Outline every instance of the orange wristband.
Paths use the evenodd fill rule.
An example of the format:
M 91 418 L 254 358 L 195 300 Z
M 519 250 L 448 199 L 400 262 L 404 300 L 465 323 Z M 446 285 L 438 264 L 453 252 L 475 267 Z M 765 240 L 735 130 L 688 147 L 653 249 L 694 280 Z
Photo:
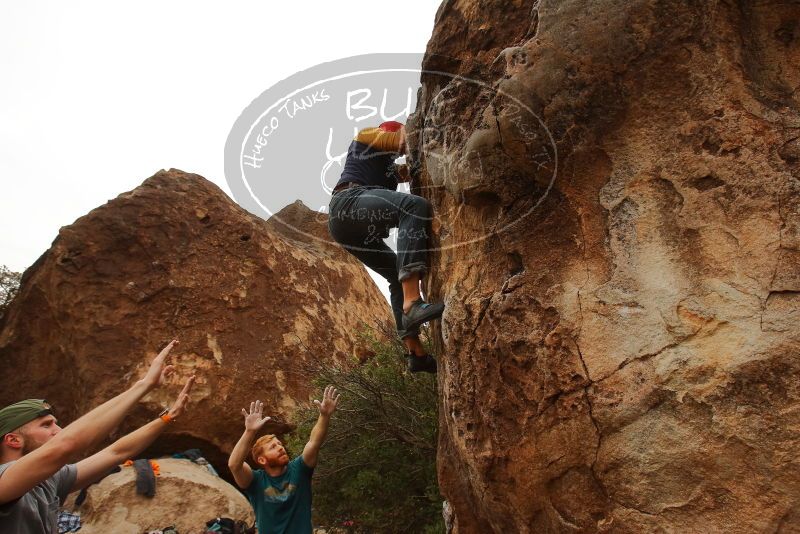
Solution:
M 159 418 L 166 423 L 170 423 L 175 419 L 169 415 L 168 410 L 169 409 L 165 409 L 165 410 L 160 413 L 162 414 L 159 414 Z

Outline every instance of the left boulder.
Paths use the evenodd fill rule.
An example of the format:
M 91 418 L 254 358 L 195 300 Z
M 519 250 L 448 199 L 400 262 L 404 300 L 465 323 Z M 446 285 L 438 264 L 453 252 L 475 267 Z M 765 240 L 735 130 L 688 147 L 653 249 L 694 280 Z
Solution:
M 31 397 L 47 399 L 65 424 L 121 391 L 142 375 L 149 361 L 174 336 L 181 342 L 170 358 L 177 368 L 170 384 L 151 393 L 119 430 L 125 432 L 149 420 L 172 400 L 187 375 L 198 374 L 188 411 L 157 443 L 158 452 L 174 452 L 198 446 L 212 463 L 222 464 L 243 429 L 240 410 L 256 398 L 264 401 L 274 422 L 265 430 L 279 434 L 290 429 L 289 416 L 297 405 L 309 399 L 311 378 L 303 374 L 304 364 L 319 360 L 347 365 L 360 350 L 359 332 L 365 324 L 391 320 L 388 304 L 363 267 L 337 246 L 326 240 L 326 220 L 301 204 L 290 205 L 285 216 L 295 227 L 268 222 L 243 210 L 213 184 L 199 176 L 173 169 L 159 172 L 131 191 L 121 195 L 62 229 L 51 247 L 23 275 L 19 292 L 0 322 L 0 357 L 5 371 L 0 375 L 0 406 Z

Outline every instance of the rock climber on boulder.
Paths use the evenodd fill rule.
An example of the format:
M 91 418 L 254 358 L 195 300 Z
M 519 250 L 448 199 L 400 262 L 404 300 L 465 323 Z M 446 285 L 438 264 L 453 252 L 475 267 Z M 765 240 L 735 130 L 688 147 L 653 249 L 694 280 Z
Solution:
M 396 191 L 398 183 L 411 181 L 407 166 L 393 163 L 397 157 L 406 153 L 405 126 L 398 122 L 388 121 L 379 126 L 361 130 L 350 144 L 341 177 L 334 189 L 330 203 L 329 230 L 332 238 L 368 267 L 389 281 L 390 299 L 398 334 L 408 351 L 409 368 L 411 372 L 436 372 L 436 359 L 426 354 L 419 337 L 419 326 L 442 316 L 444 303 L 426 303 L 420 296 L 420 279 L 427 270 L 427 249 L 430 232 L 431 206 L 427 200 L 419 196 Z M 397 254 L 384 241 L 391 228 L 398 228 Z

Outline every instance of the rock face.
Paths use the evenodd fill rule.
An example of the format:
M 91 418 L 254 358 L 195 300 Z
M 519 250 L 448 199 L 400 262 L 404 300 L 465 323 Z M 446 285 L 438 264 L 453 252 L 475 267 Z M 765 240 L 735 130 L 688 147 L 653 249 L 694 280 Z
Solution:
M 438 333 L 442 350 L 439 473 L 443 495 L 453 504 L 458 532 L 791 532 L 800 531 L 800 358 L 800 3 L 772 1 L 708 1 L 451 0 L 442 3 L 423 67 L 462 76 L 426 72 L 413 125 L 413 153 L 422 163 L 416 190 L 434 202 L 438 243 L 429 282 L 431 293 L 448 304 Z
M 248 526 L 254 524 L 255 518 L 248 500 L 234 487 L 208 471 L 205 467 L 186 460 L 164 458 L 157 460 L 161 473 L 156 479 L 156 494 L 152 498 L 136 494 L 136 475 L 133 467 L 124 467 L 121 472 L 110 475 L 97 484 L 89 487 L 86 501 L 77 509 L 72 498 L 67 501 L 67 509 L 80 513 L 82 520 L 81 534 L 104 534 L 110 532 L 117 534 L 141 534 L 173 525 L 180 534 L 200 534 L 205 532 L 206 522 L 217 517 L 227 517 L 236 521 L 244 521 Z
M 182 383 L 192 372 L 198 375 L 188 413 L 157 441 L 153 453 L 170 453 L 196 447 L 225 475 L 226 457 L 242 432 L 241 409 L 258 397 L 276 421 L 265 430 L 282 433 L 290 428 L 286 421 L 298 402 L 308 402 L 311 378 L 302 374 L 304 364 L 320 358 L 342 362 L 356 355 L 361 326 L 376 319 L 390 321 L 389 306 L 362 266 L 338 247 L 313 236 L 327 237 L 326 221 L 320 221 L 299 202 L 277 214 L 286 224 L 263 220 L 244 211 L 215 186 L 199 176 L 173 170 L 157 173 L 131 192 L 123 194 L 61 230 L 51 249 L 24 273 L 20 291 L 6 315 L 0 333 L 0 358 L 8 371 L 1 378 L 0 406 L 26 397 L 43 397 L 55 405 L 59 418 L 66 422 L 122 391 L 143 374 L 153 356 L 174 336 L 181 341 L 170 357 L 178 369 L 170 384 L 151 393 L 125 423 L 122 432 L 146 422 L 174 400 Z

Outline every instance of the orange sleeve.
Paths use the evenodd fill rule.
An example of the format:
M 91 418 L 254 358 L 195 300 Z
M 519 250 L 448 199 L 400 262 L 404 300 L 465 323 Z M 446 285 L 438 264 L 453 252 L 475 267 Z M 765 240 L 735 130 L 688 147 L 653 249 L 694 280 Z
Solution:
M 399 152 L 400 146 L 400 132 L 387 132 L 376 127 L 362 129 L 355 138 L 356 141 L 366 144 L 378 150 L 389 152 Z

